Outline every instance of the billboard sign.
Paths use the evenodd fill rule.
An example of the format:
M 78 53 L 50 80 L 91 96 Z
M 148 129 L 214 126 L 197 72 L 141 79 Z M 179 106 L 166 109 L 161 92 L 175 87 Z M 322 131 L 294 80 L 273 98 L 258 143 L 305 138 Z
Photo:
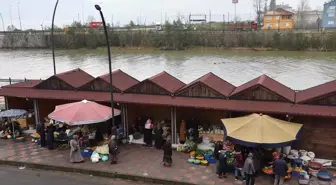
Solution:
M 103 25 L 103 23 L 101 22 L 90 22 L 89 26 L 92 28 L 97 28 Z
M 234 4 L 238 4 L 238 1 L 240 0 L 232 0 L 233 5 Z

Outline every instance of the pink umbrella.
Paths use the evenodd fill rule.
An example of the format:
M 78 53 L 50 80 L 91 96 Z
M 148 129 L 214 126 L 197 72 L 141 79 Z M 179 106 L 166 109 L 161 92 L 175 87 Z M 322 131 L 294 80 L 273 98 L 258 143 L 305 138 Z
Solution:
M 106 121 L 112 118 L 112 116 L 111 107 L 105 106 L 91 101 L 83 100 L 83 101 L 72 103 L 56 106 L 55 110 L 47 116 L 50 118 L 50 119 L 70 125 L 81 125 L 97 123 Z M 120 115 L 120 110 L 116 109 L 114 109 L 114 115 L 116 116 Z

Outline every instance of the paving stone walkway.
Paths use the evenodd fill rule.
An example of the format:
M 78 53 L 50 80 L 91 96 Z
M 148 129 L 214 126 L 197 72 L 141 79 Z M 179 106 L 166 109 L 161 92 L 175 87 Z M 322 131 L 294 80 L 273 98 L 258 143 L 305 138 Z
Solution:
M 162 152 L 163 151 L 151 148 L 147 148 L 139 145 L 125 145 L 121 146 L 121 152 L 119 156 L 118 164 L 114 165 L 110 165 L 106 162 L 92 163 L 87 157 L 85 162 L 80 164 L 73 164 L 69 163 L 69 151 L 53 150 L 47 150 L 27 141 L 23 143 L 16 143 L 10 140 L 0 140 L 0 160 L 25 162 L 50 165 L 84 169 L 98 170 L 102 171 L 151 177 L 185 182 L 203 185 L 234 185 L 243 184 L 243 181 L 235 181 L 233 176 L 231 175 L 226 179 L 218 179 L 215 173 L 215 165 L 203 166 L 198 166 L 187 163 L 188 155 L 183 153 L 175 152 L 173 154 L 173 166 L 170 168 L 163 167 L 161 163 L 162 159 Z M 271 177 L 265 176 L 261 176 L 256 179 L 256 185 L 269 185 L 273 184 Z M 296 180 L 293 179 L 286 182 L 286 185 L 294 185 L 298 184 Z

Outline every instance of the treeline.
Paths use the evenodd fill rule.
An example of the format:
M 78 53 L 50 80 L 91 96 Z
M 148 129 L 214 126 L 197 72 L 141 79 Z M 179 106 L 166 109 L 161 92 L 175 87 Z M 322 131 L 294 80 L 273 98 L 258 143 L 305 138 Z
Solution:
M 311 32 L 307 33 L 287 32 L 219 32 L 210 32 L 183 30 L 177 30 L 174 26 L 169 30 L 160 32 L 154 31 L 141 31 L 109 32 L 109 38 L 111 46 L 120 47 L 153 47 L 165 50 L 183 50 L 193 46 L 212 47 L 218 47 L 231 48 L 235 47 L 258 48 L 265 48 L 273 50 L 285 50 L 296 51 L 314 49 L 312 50 L 332 51 L 336 51 L 336 32 Z M 56 47 L 63 48 L 94 48 L 106 45 L 105 38 L 103 33 L 87 33 L 89 34 L 59 35 L 55 35 Z

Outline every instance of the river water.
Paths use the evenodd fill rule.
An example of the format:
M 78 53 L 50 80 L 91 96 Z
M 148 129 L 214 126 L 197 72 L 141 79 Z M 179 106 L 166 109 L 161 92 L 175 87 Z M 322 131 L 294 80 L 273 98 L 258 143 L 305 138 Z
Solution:
M 143 80 L 164 70 L 186 83 L 188 83 L 197 78 L 209 72 L 212 72 L 233 84 L 237 86 L 263 74 L 267 75 L 295 90 L 301 90 L 329 81 L 336 79 L 336 53 L 302 52 L 265 52 L 243 51 L 221 51 L 211 50 L 173 51 L 165 52 L 161 51 L 123 50 L 118 49 L 113 51 L 113 69 L 121 69 L 139 80 Z M 50 50 L 0 50 L 0 78 L 35 79 L 40 78 L 45 79 L 53 74 L 52 54 Z M 80 68 L 88 72 L 94 76 L 98 76 L 108 72 L 108 65 L 106 52 L 102 49 L 92 50 L 80 49 L 82 50 L 56 50 L 56 63 L 57 73 L 62 72 L 76 68 Z

